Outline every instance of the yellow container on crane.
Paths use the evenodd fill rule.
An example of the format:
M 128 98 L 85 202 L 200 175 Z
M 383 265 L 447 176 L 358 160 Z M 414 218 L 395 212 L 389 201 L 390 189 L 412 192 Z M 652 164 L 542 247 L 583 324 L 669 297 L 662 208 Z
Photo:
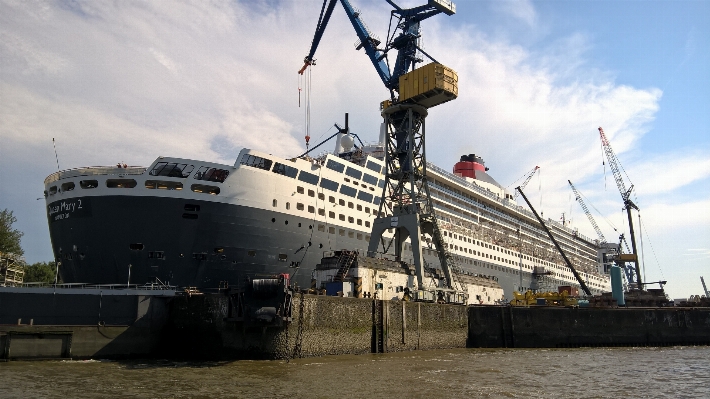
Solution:
M 456 99 L 458 95 L 458 74 L 450 68 L 438 63 L 430 63 L 412 71 L 399 77 L 399 103 L 413 103 L 429 108 Z

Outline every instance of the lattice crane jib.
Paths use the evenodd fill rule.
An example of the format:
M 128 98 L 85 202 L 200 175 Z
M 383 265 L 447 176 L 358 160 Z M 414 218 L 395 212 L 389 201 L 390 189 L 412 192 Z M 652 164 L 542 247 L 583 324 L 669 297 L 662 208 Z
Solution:
M 643 289 L 643 285 L 638 257 L 633 221 L 631 212 L 633 208 L 638 211 L 640 209 L 630 200 L 631 193 L 634 187 L 632 183 L 627 190 L 621 171 L 621 166 L 602 128 L 603 127 L 599 127 L 600 139 L 611 170 L 614 176 L 618 188 L 624 204 L 624 208 L 627 212 L 631 242 L 634 256 L 632 261 L 635 265 L 636 273 L 637 285 L 639 289 Z
M 596 221 L 583 200 L 581 195 L 579 192 L 569 179 L 568 182 L 574 193 L 576 201 L 579 203 L 598 236 L 601 244 L 606 243 L 607 241 Z

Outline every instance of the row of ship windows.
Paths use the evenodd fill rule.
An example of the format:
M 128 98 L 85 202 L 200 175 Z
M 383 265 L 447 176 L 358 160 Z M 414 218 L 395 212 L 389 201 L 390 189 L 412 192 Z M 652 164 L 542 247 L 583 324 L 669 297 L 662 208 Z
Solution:
M 319 177 L 318 175 L 301 170 L 294 167 L 249 154 L 245 154 L 239 163 L 243 165 L 269 171 L 310 184 L 319 186 L 332 191 L 355 197 L 356 189 L 346 186 L 341 186 L 338 192 L 340 184 L 329 179 Z M 384 187 L 384 180 L 378 179 L 377 177 L 340 163 L 331 159 L 326 162 L 326 167 L 337 172 L 344 173 L 351 178 L 363 181 L 373 186 Z M 367 168 L 379 174 L 381 171 L 382 167 L 373 161 L 368 161 L 366 165 Z M 343 178 L 347 183 L 352 181 L 348 178 Z M 374 191 L 374 187 L 369 187 L 370 191 Z M 354 185 L 360 183 L 353 181 Z M 367 187 L 363 183 L 362 187 Z M 372 202 L 371 198 L 368 202 Z
M 363 208 L 363 206 L 359 204 L 355 204 L 349 201 L 347 203 L 347 207 L 351 209 L 356 209 L 361 212 L 364 209 L 364 212 L 376 216 L 378 212 L 373 208 L 371 211 L 371 208 L 366 206 Z M 328 202 L 335 204 L 336 200 L 334 196 L 328 196 Z M 340 199 L 336 202 L 341 206 L 346 206 L 346 200 Z M 322 193 L 318 193 L 318 199 L 325 201 L 325 195 Z M 272 199 L 272 207 L 277 207 L 279 202 L 275 199 Z M 319 209 L 319 215 L 325 216 L 325 209 Z M 313 190 L 308 190 L 308 195 L 314 198 L 314 194 Z M 303 188 L 299 186 L 296 192 L 303 193 Z M 290 209 L 290 203 L 286 201 L 286 209 Z M 309 206 L 309 212 L 314 213 L 310 209 L 314 207 Z M 298 210 L 303 210 L 303 205 L 299 203 L 302 207 Z M 384 217 L 384 213 L 381 213 L 380 217 Z
M 552 267 L 562 270 L 562 267 L 555 264 L 538 259 L 528 256 L 523 255 L 523 258 L 530 261 L 543 264 Z M 434 201 L 437 204 L 439 204 L 449 209 L 453 209 L 449 204 L 444 202 Z M 494 211 L 502 216 L 506 216 L 498 211 L 493 207 L 487 207 L 483 204 L 487 211 L 496 210 Z M 475 218 L 476 215 L 463 211 L 463 215 L 469 218 Z M 506 223 L 503 223 L 499 220 L 496 222 L 500 224 L 509 228 L 514 228 Z M 435 189 L 438 188 L 434 185 L 430 186 Z M 568 244 L 562 241 L 563 246 Z M 476 201 L 475 199 L 471 198 L 472 201 Z M 450 198 L 449 196 L 444 195 L 445 197 Z M 484 216 L 478 216 L 482 218 Z M 487 215 L 486 217 L 490 219 Z M 599 278 L 596 279 L 600 280 Z
M 163 162 L 158 162 L 148 174 L 152 176 L 160 176 L 180 178 L 188 178 L 194 169 L 194 165 Z M 229 175 L 229 170 L 215 168 L 206 166 L 203 166 L 194 174 L 193 179 L 198 180 L 202 180 L 222 183 Z
M 507 250 L 502 248 L 469 238 L 462 235 L 451 233 L 444 231 L 444 235 L 476 245 L 495 250 L 513 256 L 517 256 L 513 251 Z M 522 258 L 531 262 L 540 263 L 558 269 L 562 270 L 562 267 L 552 263 L 548 262 L 526 255 L 522 255 Z M 468 248 L 460 247 L 460 250 L 466 252 L 475 254 L 475 252 Z M 450 244 L 450 248 L 459 250 L 458 246 Z M 599 280 L 596 276 L 588 276 L 592 279 Z M 514 264 L 516 263 L 507 260 L 503 260 L 507 263 Z M 525 266 L 528 268 L 533 268 L 531 267 Z
M 184 185 L 180 182 L 170 181 L 145 180 L 145 188 L 150 189 L 182 190 Z M 106 188 L 135 188 L 137 184 L 136 180 L 132 179 L 106 179 Z M 191 184 L 190 189 L 194 192 L 215 195 L 220 194 L 220 188 L 215 186 L 200 184 Z M 52 185 L 49 189 L 44 191 L 45 197 L 64 191 L 65 192 L 74 190 L 76 186 L 74 182 L 68 182 L 63 184 L 59 187 Z M 97 180 L 80 180 L 80 187 L 83 189 L 91 189 L 96 188 L 100 185 Z

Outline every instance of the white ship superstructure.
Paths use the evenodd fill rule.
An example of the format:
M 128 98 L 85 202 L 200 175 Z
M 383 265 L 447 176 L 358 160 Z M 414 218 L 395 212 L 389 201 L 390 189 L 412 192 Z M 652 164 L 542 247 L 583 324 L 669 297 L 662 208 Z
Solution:
M 233 166 L 178 158 L 160 157 L 147 168 L 84 168 L 54 173 L 45 180 L 48 218 L 55 256 L 63 262 L 60 271 L 65 282 L 124 283 L 130 274 L 132 282 L 140 283 L 157 280 L 175 285 L 211 288 L 237 283 L 246 277 L 262 274 L 289 273 L 302 287 L 309 286 L 315 265 L 326 252 L 343 249 L 357 250 L 366 253 L 373 221 L 377 216 L 384 183 L 382 153 L 376 145 L 360 151 L 310 158 L 284 159 L 250 149 L 242 150 Z M 506 298 L 512 298 L 512 292 L 530 289 L 555 289 L 559 285 L 578 285 L 531 213 L 514 203 L 511 196 L 483 171 L 477 169 L 475 178 L 453 174 L 429 163 L 428 178 L 436 213 L 446 241 L 458 267 L 468 273 L 496 279 L 504 289 Z M 608 277 L 603 274 L 595 242 L 556 222 L 548 219 L 547 223 L 593 293 L 610 290 Z M 423 250 L 427 267 L 439 268 L 436 251 L 427 245 Z M 482 160 L 463 157 L 456 167 L 482 166 Z M 403 261 L 411 261 L 406 255 L 411 248 L 406 243 Z

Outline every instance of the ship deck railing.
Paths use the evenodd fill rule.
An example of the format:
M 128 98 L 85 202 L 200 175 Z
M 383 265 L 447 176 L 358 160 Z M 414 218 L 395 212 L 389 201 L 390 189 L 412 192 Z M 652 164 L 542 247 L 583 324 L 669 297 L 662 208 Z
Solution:
M 122 176 L 131 175 L 142 175 L 147 169 L 146 167 L 130 166 L 126 167 L 108 166 L 92 166 L 90 167 L 84 167 L 65 170 L 56 172 L 48 176 L 45 180 L 45 184 L 49 184 L 56 181 L 69 178 L 83 176 L 110 175 L 118 175 Z
M 80 283 L 56 283 L 58 284 L 42 282 L 26 282 L 21 284 L 21 287 L 26 288 L 46 288 L 69 289 L 90 289 L 94 290 L 98 289 L 107 290 L 148 290 L 152 291 L 156 290 L 161 291 L 177 291 L 177 286 L 161 284 L 104 284 Z
M 427 168 L 431 169 L 447 178 L 456 182 L 504 206 L 512 208 L 519 212 L 524 214 L 529 217 L 534 219 L 535 217 L 533 213 L 516 204 L 501 199 L 493 193 L 486 190 L 474 183 L 468 182 L 463 178 L 447 171 L 431 163 L 427 162 Z M 566 226 L 554 220 L 548 218 L 546 224 L 551 225 L 568 233 L 576 235 L 588 242 L 593 243 L 593 240 Z M 515 223 L 519 223 L 510 217 L 494 210 L 485 207 L 486 210 L 499 214 L 503 217 L 510 220 Z M 465 200 L 467 198 L 454 193 L 458 197 Z

